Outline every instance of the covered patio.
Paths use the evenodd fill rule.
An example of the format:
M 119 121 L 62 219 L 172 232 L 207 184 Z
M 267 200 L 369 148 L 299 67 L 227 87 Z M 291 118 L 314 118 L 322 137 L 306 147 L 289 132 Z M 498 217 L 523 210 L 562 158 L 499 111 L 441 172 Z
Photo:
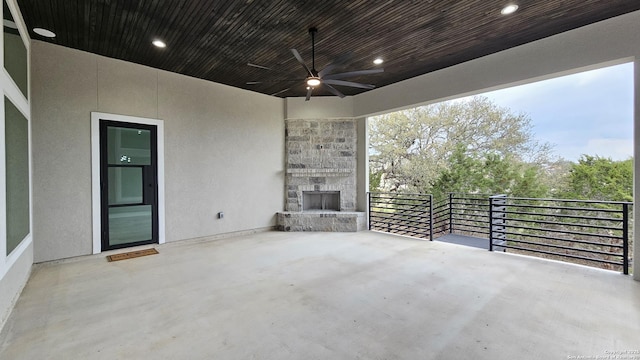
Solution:
M 0 358 L 15 359 L 51 358 L 120 359 L 220 358 L 225 359 L 542 359 L 600 358 L 629 351 L 627 359 L 637 359 L 640 314 L 640 284 L 621 274 L 576 265 L 366 231 L 354 233 L 302 233 L 266 232 L 209 242 L 186 242 L 157 246 L 160 254 L 110 263 L 102 255 L 37 265 L 0 338 Z
M 108 2 L 48 1 L 55 14 L 36 0 L 4 0 L 3 69 L 0 74 L 4 105 L 0 121 L 0 359 L 67 358 L 296 358 L 545 359 L 618 355 L 639 358 L 640 270 L 630 276 L 569 264 L 366 231 L 297 233 L 272 230 L 325 230 L 297 215 L 296 224 L 278 224 L 279 217 L 304 214 L 304 192 L 341 193 L 338 197 L 321 200 L 320 209 L 350 215 L 349 219 L 312 212 L 324 226 L 337 230 L 365 228 L 369 185 L 367 117 L 615 64 L 634 62 L 635 204 L 640 203 L 640 5 L 631 1 L 521 1 L 523 16 L 507 21 L 500 12 L 501 1 L 479 2 L 353 2 L 363 23 L 376 25 L 372 13 L 390 16 L 387 26 L 397 36 L 377 45 L 372 41 L 385 34 L 384 29 L 355 24 L 341 2 L 327 2 L 324 23 L 316 19 L 317 9 L 296 1 L 265 2 L 223 1 L 226 13 L 209 1 L 164 2 L 165 8 L 122 0 Z M 351 88 L 341 98 L 325 90 L 314 92 L 310 102 L 303 82 L 284 93 L 261 74 L 250 60 L 283 65 L 286 71 L 302 70 L 289 48 L 307 46 L 307 26 L 316 26 L 343 49 L 318 42 L 328 53 L 317 55 L 323 65 L 367 39 L 372 40 L 352 64 L 356 70 L 371 66 L 375 51 L 390 49 L 384 72 L 376 72 L 378 88 Z M 116 244 L 109 237 L 112 206 L 142 206 L 132 214 L 145 218 L 144 239 Z M 111 263 L 104 259 L 116 248 L 142 244 L 159 249 L 160 254 Z M 130 139 L 145 134 L 149 147 L 123 146 L 109 156 L 106 147 L 110 125 Z M 111 169 L 122 175 L 132 169 L 136 192 L 110 197 Z M 170 29 L 166 48 L 156 49 L 151 44 L 179 7 L 184 24 Z M 58 23 L 59 38 L 37 37 L 34 28 Z M 393 21 L 418 14 L 413 9 L 418 6 L 424 14 L 398 28 Z M 193 31 L 190 21 L 198 14 L 203 34 Z M 630 257 L 640 259 L 638 231 Z M 479 21 L 470 33 L 468 15 Z M 458 50 L 440 44 L 437 37 L 443 37 Z M 341 28 L 331 13 L 342 18 L 346 29 Z M 134 29 L 128 15 L 136 18 L 140 27 Z M 224 44 L 211 40 L 224 33 Z M 251 20 L 266 31 L 254 31 Z M 76 16 L 72 27 L 65 15 Z

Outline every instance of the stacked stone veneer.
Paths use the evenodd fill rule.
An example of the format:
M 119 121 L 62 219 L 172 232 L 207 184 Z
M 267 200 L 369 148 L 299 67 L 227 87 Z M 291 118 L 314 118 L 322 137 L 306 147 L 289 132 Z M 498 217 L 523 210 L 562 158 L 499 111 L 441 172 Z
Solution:
M 286 154 L 286 199 L 285 212 L 278 214 L 278 228 L 287 231 L 357 231 L 364 227 L 364 213 L 355 212 L 357 195 L 356 174 L 357 156 L 356 152 L 357 138 L 357 125 L 354 119 L 310 119 L 298 120 L 286 120 L 285 146 Z M 307 191 L 340 191 L 340 212 L 321 211 L 303 212 L 303 194 Z
M 355 211 L 356 197 L 356 183 L 355 179 L 356 163 L 356 121 L 349 119 L 339 120 L 286 120 L 285 146 L 287 162 L 286 179 L 287 194 L 286 211 L 302 211 L 303 191 L 340 191 L 340 211 Z

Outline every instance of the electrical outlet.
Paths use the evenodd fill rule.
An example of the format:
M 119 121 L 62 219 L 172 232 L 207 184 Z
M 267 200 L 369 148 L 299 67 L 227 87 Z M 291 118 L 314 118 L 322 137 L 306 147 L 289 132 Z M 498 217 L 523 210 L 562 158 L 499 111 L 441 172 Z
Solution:
M 220 212 L 217 214 L 218 218 L 219 219 L 223 219 L 224 217 L 224 213 L 222 212 Z

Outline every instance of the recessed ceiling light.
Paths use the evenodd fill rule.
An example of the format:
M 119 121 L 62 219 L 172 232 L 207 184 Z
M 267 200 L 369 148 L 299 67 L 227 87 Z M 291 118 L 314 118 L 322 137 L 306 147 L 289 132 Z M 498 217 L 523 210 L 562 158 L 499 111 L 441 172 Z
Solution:
M 385 61 L 381 58 L 375 58 L 377 59 L 373 60 L 373 63 L 377 65 L 379 65 L 383 63 Z
M 153 45 L 159 48 L 165 48 L 166 46 L 166 44 L 162 41 L 158 39 L 154 40 L 152 42 Z
M 37 34 L 44 37 L 51 38 L 52 38 L 56 37 L 56 34 L 49 30 L 42 28 L 34 28 L 33 31 Z
M 501 11 L 501 14 L 506 15 L 511 14 L 518 10 L 519 6 L 515 4 L 508 4 L 510 5 L 506 5 Z

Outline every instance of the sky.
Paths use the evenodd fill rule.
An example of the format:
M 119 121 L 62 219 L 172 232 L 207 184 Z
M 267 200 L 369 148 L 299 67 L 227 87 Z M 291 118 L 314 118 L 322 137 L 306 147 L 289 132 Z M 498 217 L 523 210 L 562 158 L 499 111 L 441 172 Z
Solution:
M 622 161 L 633 156 L 633 63 L 623 64 L 532 83 L 482 94 L 501 106 L 509 108 L 513 113 L 524 113 L 530 117 L 533 127 L 532 131 L 539 142 L 548 142 L 553 146 L 553 154 L 575 162 L 581 154 L 596 155 Z

